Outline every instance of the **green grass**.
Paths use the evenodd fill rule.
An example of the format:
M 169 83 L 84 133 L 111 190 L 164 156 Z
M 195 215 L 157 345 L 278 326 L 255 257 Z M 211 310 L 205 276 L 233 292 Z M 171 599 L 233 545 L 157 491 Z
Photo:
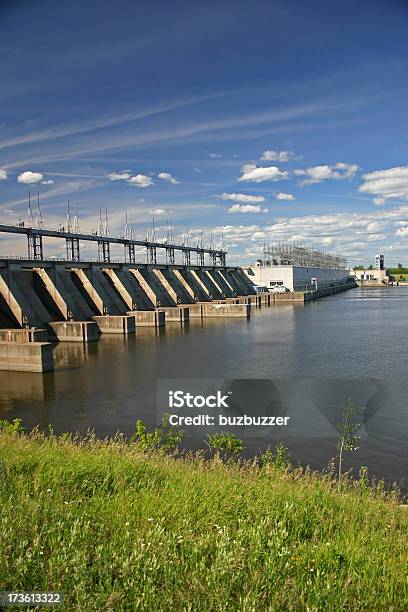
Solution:
M 1 535 L 0 588 L 7 590 L 64 590 L 67 610 L 245 610 L 380 610 L 408 610 L 408 509 L 401 506 L 397 496 L 369 488 L 363 483 L 346 483 L 339 494 L 331 474 L 321 475 L 300 469 L 280 468 L 270 464 L 260 468 L 253 463 L 225 464 L 220 459 L 206 460 L 199 456 L 173 458 L 157 452 L 145 455 L 136 444 L 128 444 L 119 438 L 102 442 L 93 438 L 72 440 L 34 433 L 29 435 L 0 431 L 0 531 Z

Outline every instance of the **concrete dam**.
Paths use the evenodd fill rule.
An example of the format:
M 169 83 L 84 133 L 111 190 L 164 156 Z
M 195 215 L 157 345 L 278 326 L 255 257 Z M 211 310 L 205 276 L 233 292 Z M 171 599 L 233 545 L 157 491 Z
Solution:
M 261 302 L 240 267 L 163 264 L 146 264 L 20 260 L 0 260 L 0 370 L 45 371 L 53 369 L 52 342 L 95 342 L 101 334 L 133 334 L 137 327 L 151 326 L 158 327 L 173 323 L 186 324 L 191 318 L 224 317 L 250 317 L 251 301 Z
M 78 223 L 72 225 L 68 214 L 68 225 L 55 230 L 44 228 L 41 221 L 11 225 L 0 224 L 0 233 L 26 235 L 28 258 L 0 258 L 0 370 L 45 372 L 54 369 L 52 342 L 94 342 L 103 334 L 133 334 L 138 327 L 151 326 L 157 328 L 173 324 L 185 325 L 192 318 L 203 320 L 210 317 L 249 318 L 253 307 L 269 306 L 281 301 L 304 302 L 351 288 L 355 283 L 346 282 L 312 291 L 296 291 L 284 294 L 258 293 L 252 279 L 239 267 L 226 265 L 226 251 L 211 246 L 207 249 L 200 240 L 196 246 L 189 246 L 188 241 L 175 245 L 173 241 L 137 240 L 125 229 L 124 236 L 112 237 L 101 225 L 98 232 L 80 233 Z M 44 255 L 43 238 L 59 238 L 66 242 L 66 259 L 47 259 Z M 98 261 L 81 260 L 80 249 L 85 242 L 96 243 L 98 251 Z M 123 261 L 111 261 L 111 244 L 124 246 Z M 135 261 L 145 251 L 145 263 Z

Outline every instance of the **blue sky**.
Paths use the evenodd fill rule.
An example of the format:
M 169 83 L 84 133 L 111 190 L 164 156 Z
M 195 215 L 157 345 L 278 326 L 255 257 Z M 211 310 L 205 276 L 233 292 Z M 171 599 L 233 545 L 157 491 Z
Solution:
M 128 0 L 57 3 L 45 0 L 0 3 L 0 219 L 8 224 L 27 217 L 27 192 L 40 193 L 44 224 L 53 228 L 64 221 L 68 198 L 78 213 L 83 231 L 98 227 L 99 207 L 108 207 L 111 233 L 122 233 L 126 211 L 132 214 L 136 235 L 142 237 L 154 217 L 157 237 L 164 237 L 169 223 L 179 239 L 188 227 L 192 244 L 203 231 L 206 240 L 224 241 L 231 263 L 248 263 L 260 256 L 263 243 L 275 240 L 299 241 L 345 254 L 351 263 L 371 263 L 376 252 L 385 252 L 387 263 L 408 263 L 408 47 L 408 2 L 395 0 L 330 3 L 313 0 L 305 2 L 291 0 L 135 2 Z M 24 253 L 24 241 L 0 237 L 1 255 Z M 65 245 L 50 240 L 47 255 L 61 255 Z

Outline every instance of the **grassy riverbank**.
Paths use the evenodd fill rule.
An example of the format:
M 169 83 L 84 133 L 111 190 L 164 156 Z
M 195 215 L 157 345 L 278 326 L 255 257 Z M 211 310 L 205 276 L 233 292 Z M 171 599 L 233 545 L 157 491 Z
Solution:
M 263 467 L 247 464 L 225 466 L 220 460 L 207 461 L 198 457 L 175 459 L 159 453 L 149 455 L 119 439 L 103 442 L 90 438 L 84 441 L 0 432 L 0 502 L 1 531 L 0 588 L 7 590 L 64 590 L 68 609 L 91 610 L 382 610 L 408 610 L 408 508 L 400 507 L 398 499 L 366 488 L 365 482 L 346 485 L 339 494 L 331 477 L 269 464 Z

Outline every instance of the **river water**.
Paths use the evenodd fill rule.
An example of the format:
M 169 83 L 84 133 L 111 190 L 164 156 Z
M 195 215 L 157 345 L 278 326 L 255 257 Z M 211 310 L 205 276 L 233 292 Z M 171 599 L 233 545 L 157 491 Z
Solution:
M 98 342 L 89 345 L 62 343 L 55 346 L 56 372 L 43 374 L 0 372 L 0 418 L 20 417 L 26 427 L 52 425 L 56 433 L 93 430 L 100 436 L 111 435 L 118 431 L 131 435 L 139 417 L 152 426 L 157 424 L 164 412 L 171 412 L 166 404 L 168 390 L 226 391 L 234 400 L 228 414 L 277 414 L 290 416 L 287 427 L 232 427 L 224 428 L 187 427 L 186 448 L 205 448 L 204 440 L 207 434 L 221 429 L 235 432 L 244 439 L 246 456 L 282 441 L 291 449 L 293 461 L 323 469 L 337 453 L 338 427 L 345 402 L 350 398 L 356 406 L 365 406 L 364 412 L 355 417 L 361 421 L 359 450 L 349 454 L 345 467 L 367 466 L 371 475 L 389 482 L 397 480 L 405 490 L 408 473 L 408 287 L 394 288 L 356 289 L 304 305 L 283 305 L 253 310 L 250 320 L 206 319 L 203 323 L 194 320 L 185 328 L 173 323 L 158 332 L 149 328 L 139 329 L 134 337 L 102 336 Z

